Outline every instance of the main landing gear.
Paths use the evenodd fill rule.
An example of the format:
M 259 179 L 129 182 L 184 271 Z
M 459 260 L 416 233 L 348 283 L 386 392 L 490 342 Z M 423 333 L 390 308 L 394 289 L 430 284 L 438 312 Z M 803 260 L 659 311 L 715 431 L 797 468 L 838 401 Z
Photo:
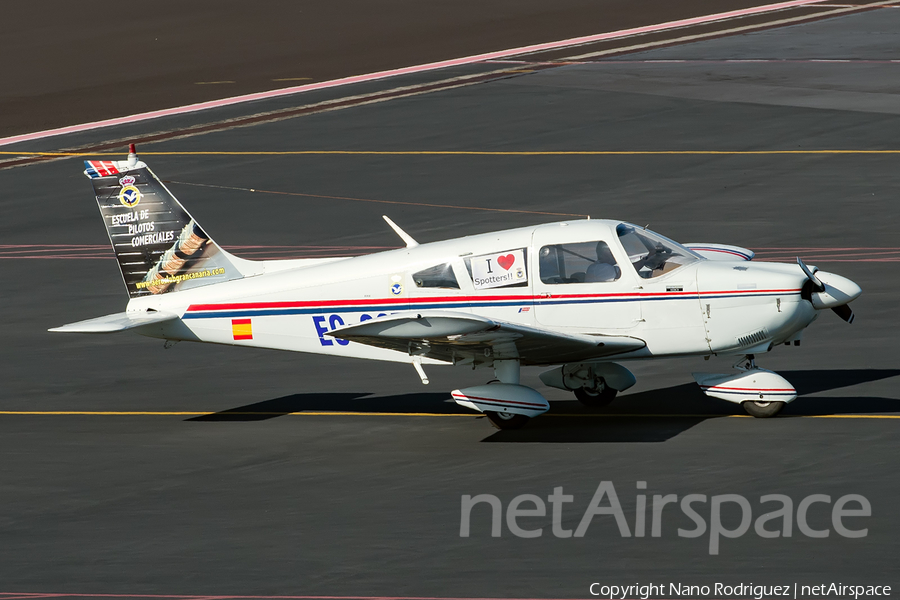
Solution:
M 609 405 L 615 398 L 618 391 L 612 388 L 606 384 L 605 380 L 601 378 L 591 387 L 586 386 L 573 390 L 576 398 L 583 405 L 594 408 L 600 408 Z
M 540 393 L 533 389 L 519 384 L 520 362 L 515 359 L 494 360 L 494 371 L 499 383 L 470 387 L 451 392 L 452 397 L 459 404 L 484 413 L 495 427 L 502 430 L 518 429 L 522 427 L 533 417 L 546 412 L 549 408 L 549 403 Z
M 636 380 L 633 374 L 624 367 L 615 363 L 607 362 L 587 362 L 585 363 L 570 363 L 543 373 L 539 376 L 545 385 L 556 388 L 574 392 L 576 399 L 584 405 L 593 408 L 601 408 L 610 404 L 615 398 L 618 392 L 626 390 L 635 384 Z

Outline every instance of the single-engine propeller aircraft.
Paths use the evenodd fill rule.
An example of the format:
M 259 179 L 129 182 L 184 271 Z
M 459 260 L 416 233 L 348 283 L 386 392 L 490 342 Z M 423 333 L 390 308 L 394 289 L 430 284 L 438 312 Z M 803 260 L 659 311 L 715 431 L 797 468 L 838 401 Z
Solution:
M 804 265 L 753 262 L 753 251 L 723 244 L 679 244 L 647 229 L 620 221 L 591 219 L 544 224 L 420 245 L 385 216 L 407 247 L 363 256 L 336 258 L 259 261 L 240 259 L 221 249 L 136 154 L 132 144 L 127 161 L 84 161 L 130 298 L 125 312 L 62 326 L 49 331 L 99 333 L 127 330 L 168 341 L 188 340 L 410 363 L 426 385 L 425 365 L 459 365 L 493 368 L 498 383 L 453 390 L 456 403 L 483 412 L 500 429 L 516 428 L 550 408 L 547 400 L 536 390 L 519 384 L 521 365 L 552 366 L 540 376 L 545 385 L 570 391 L 585 405 L 604 406 L 636 379 L 619 361 L 662 357 L 728 355 L 739 357 L 731 374 L 693 373 L 705 394 L 742 405 L 751 416 L 772 417 L 798 394 L 780 375 L 756 366 L 755 356 L 782 344 L 799 345 L 803 331 L 827 308 L 849 323 L 854 317 L 848 305 L 862 289 L 847 278 Z

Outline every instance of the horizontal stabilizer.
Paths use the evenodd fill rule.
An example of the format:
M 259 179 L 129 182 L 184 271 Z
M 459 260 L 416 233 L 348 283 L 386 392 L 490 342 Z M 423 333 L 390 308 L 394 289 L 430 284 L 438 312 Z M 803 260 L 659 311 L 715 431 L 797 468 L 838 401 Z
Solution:
M 177 314 L 153 311 L 151 312 L 123 312 L 69 324 L 47 330 L 53 332 L 82 333 L 109 333 L 127 330 L 142 326 L 178 319 Z

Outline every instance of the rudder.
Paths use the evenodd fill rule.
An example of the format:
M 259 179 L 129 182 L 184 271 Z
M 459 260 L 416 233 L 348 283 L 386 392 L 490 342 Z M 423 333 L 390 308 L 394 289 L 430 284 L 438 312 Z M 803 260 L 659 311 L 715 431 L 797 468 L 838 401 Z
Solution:
M 252 274 L 254 263 L 232 256 L 223 250 L 211 239 L 149 168 L 137 159 L 132 148 L 128 161 L 85 161 L 85 174 L 91 178 L 96 198 L 130 298 L 169 293 L 236 279 Z

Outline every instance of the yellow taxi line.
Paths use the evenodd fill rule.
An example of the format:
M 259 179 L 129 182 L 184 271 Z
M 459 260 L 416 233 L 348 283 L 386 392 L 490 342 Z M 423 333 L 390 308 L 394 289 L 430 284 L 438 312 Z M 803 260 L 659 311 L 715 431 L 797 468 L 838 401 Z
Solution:
M 282 412 L 240 411 L 217 412 L 213 411 L 80 411 L 76 410 L 64 411 L 26 411 L 2 410 L 0 415 L 19 416 L 35 415 L 42 416 L 288 416 L 388 416 L 411 417 L 477 417 L 482 415 L 467 413 L 389 412 L 339 411 L 308 411 Z M 754 418 L 747 415 L 697 414 L 580 414 L 576 413 L 566 414 L 551 414 L 542 415 L 542 417 L 585 418 L 733 418 Z M 900 419 L 900 415 L 866 414 L 834 414 L 830 415 L 785 415 L 781 418 L 822 418 L 845 419 Z

